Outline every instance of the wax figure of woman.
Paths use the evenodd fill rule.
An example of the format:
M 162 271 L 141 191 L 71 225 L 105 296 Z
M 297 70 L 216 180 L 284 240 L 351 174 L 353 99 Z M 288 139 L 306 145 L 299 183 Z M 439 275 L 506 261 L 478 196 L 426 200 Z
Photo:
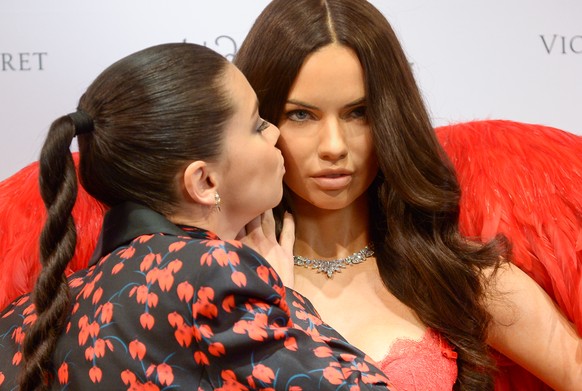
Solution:
M 384 390 L 388 379 L 359 351 L 340 340 L 322 339 L 314 325 L 313 331 L 294 328 L 285 299 L 285 284 L 292 285 L 292 231 L 279 246 L 264 213 L 279 203 L 282 195 L 283 158 L 275 145 L 280 131 L 259 117 L 256 95 L 240 72 L 222 56 L 200 45 L 168 44 L 145 49 L 120 60 L 103 72 L 81 98 L 76 112 L 57 119 L 50 128 L 40 158 L 41 193 L 47 208 L 47 220 L 39 242 L 43 267 L 32 294 L 22 296 L 0 313 L 0 390 L 67 389 L 147 389 L 182 388 L 199 390 L 296 389 L 348 389 L 352 386 Z M 73 274 L 67 282 L 62 274 L 75 249 L 76 236 L 71 211 L 76 195 L 76 176 L 69 146 L 78 135 L 81 183 L 91 196 L 109 207 L 90 267 Z M 302 313 L 317 322 L 317 314 L 306 306 Z M 265 257 L 234 238 L 241 236 Z M 289 291 L 300 302 L 302 296 Z
M 570 323 L 557 311 L 540 288 L 521 271 L 499 260 L 508 253 L 506 241 L 501 237 L 484 245 L 471 242 L 458 234 L 459 188 L 455 174 L 437 140 L 405 54 L 387 20 L 369 2 L 362 0 L 273 0 L 258 17 L 234 60 L 258 94 L 261 116 L 278 125 L 282 133 L 279 142 L 286 163 L 284 207 L 291 210 L 296 224 L 294 251 L 296 256 L 295 289 L 309 297 L 325 321 L 334 326 L 345 338 L 377 360 L 397 388 L 423 390 L 492 389 L 494 365 L 487 343 L 509 356 L 557 389 L 574 389 L 581 375 L 576 348 L 581 343 Z

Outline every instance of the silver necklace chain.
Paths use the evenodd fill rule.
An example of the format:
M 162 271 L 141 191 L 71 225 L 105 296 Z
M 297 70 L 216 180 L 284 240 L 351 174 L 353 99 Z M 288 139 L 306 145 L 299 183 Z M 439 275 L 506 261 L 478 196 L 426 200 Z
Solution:
M 361 250 L 345 258 L 331 260 L 317 259 L 311 259 L 301 256 L 294 256 L 294 265 L 313 269 L 326 274 L 328 278 L 331 278 L 335 272 L 339 272 L 347 266 L 362 263 L 368 258 L 374 255 L 374 251 L 369 244 Z

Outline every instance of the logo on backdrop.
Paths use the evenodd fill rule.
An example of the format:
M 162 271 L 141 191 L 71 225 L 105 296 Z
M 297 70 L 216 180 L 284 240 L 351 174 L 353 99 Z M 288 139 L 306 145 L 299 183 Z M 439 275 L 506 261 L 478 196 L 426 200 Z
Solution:
M 232 37 L 228 35 L 221 35 L 217 37 L 213 41 L 209 43 L 205 41 L 201 44 L 212 49 L 224 56 L 224 57 L 230 61 L 232 61 L 238 50 L 238 46 L 236 40 Z M 182 42 L 188 42 L 185 38 Z
M 548 34 L 550 35 L 541 34 L 540 37 L 544 48 L 547 54 L 550 55 L 556 54 L 557 55 L 578 54 L 582 54 L 582 35 L 567 36 L 556 34 Z
M 0 52 L 0 72 L 23 72 L 44 71 L 44 63 L 48 54 L 47 52 L 14 52 L 10 53 L 4 52 Z

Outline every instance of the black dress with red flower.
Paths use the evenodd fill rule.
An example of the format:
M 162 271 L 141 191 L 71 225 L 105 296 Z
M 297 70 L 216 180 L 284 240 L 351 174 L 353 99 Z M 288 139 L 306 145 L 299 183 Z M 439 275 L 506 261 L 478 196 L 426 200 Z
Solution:
M 128 203 L 111 209 L 106 216 L 99 244 L 89 268 L 73 274 L 69 279 L 72 303 L 66 330 L 59 339 L 53 360 L 55 372 L 51 388 L 65 390 L 168 390 L 172 389 L 209 390 L 314 390 L 388 389 L 390 382 L 362 352 L 348 344 L 322 322 L 308 301 L 297 293 L 284 287 L 279 277 L 264 258 L 238 241 L 223 241 L 211 232 L 196 228 L 175 226 L 159 214 L 135 204 Z M 23 295 L 0 313 L 0 390 L 17 390 L 18 372 L 22 362 L 22 343 L 28 327 L 37 318 L 29 295 Z M 289 304 L 293 306 L 293 316 L 301 317 L 309 327 L 297 328 L 292 319 Z

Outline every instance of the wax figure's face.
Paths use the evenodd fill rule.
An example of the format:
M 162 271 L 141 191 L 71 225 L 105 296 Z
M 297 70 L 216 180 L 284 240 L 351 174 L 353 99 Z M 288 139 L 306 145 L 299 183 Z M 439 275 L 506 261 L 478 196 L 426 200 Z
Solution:
M 260 118 L 258 112 L 258 103 L 256 95 L 247 80 L 235 66 L 229 65 L 227 79 L 227 87 L 232 91 L 230 98 L 234 105 L 235 113 L 226 126 L 224 151 L 220 159 L 222 173 L 218 190 L 221 198 L 221 210 L 231 216 L 248 220 L 275 206 L 280 202 L 282 195 L 282 180 L 285 169 L 281 151 L 275 146 L 280 134 L 278 128 Z
M 328 45 L 307 57 L 290 91 L 279 126 L 281 134 L 278 144 L 283 154 L 287 171 L 284 178 L 286 185 L 290 188 L 297 204 L 297 197 L 323 209 L 340 209 L 350 204 L 364 193 L 373 181 L 377 172 L 377 163 L 366 113 L 364 74 L 358 58 L 352 50 L 342 46 Z

